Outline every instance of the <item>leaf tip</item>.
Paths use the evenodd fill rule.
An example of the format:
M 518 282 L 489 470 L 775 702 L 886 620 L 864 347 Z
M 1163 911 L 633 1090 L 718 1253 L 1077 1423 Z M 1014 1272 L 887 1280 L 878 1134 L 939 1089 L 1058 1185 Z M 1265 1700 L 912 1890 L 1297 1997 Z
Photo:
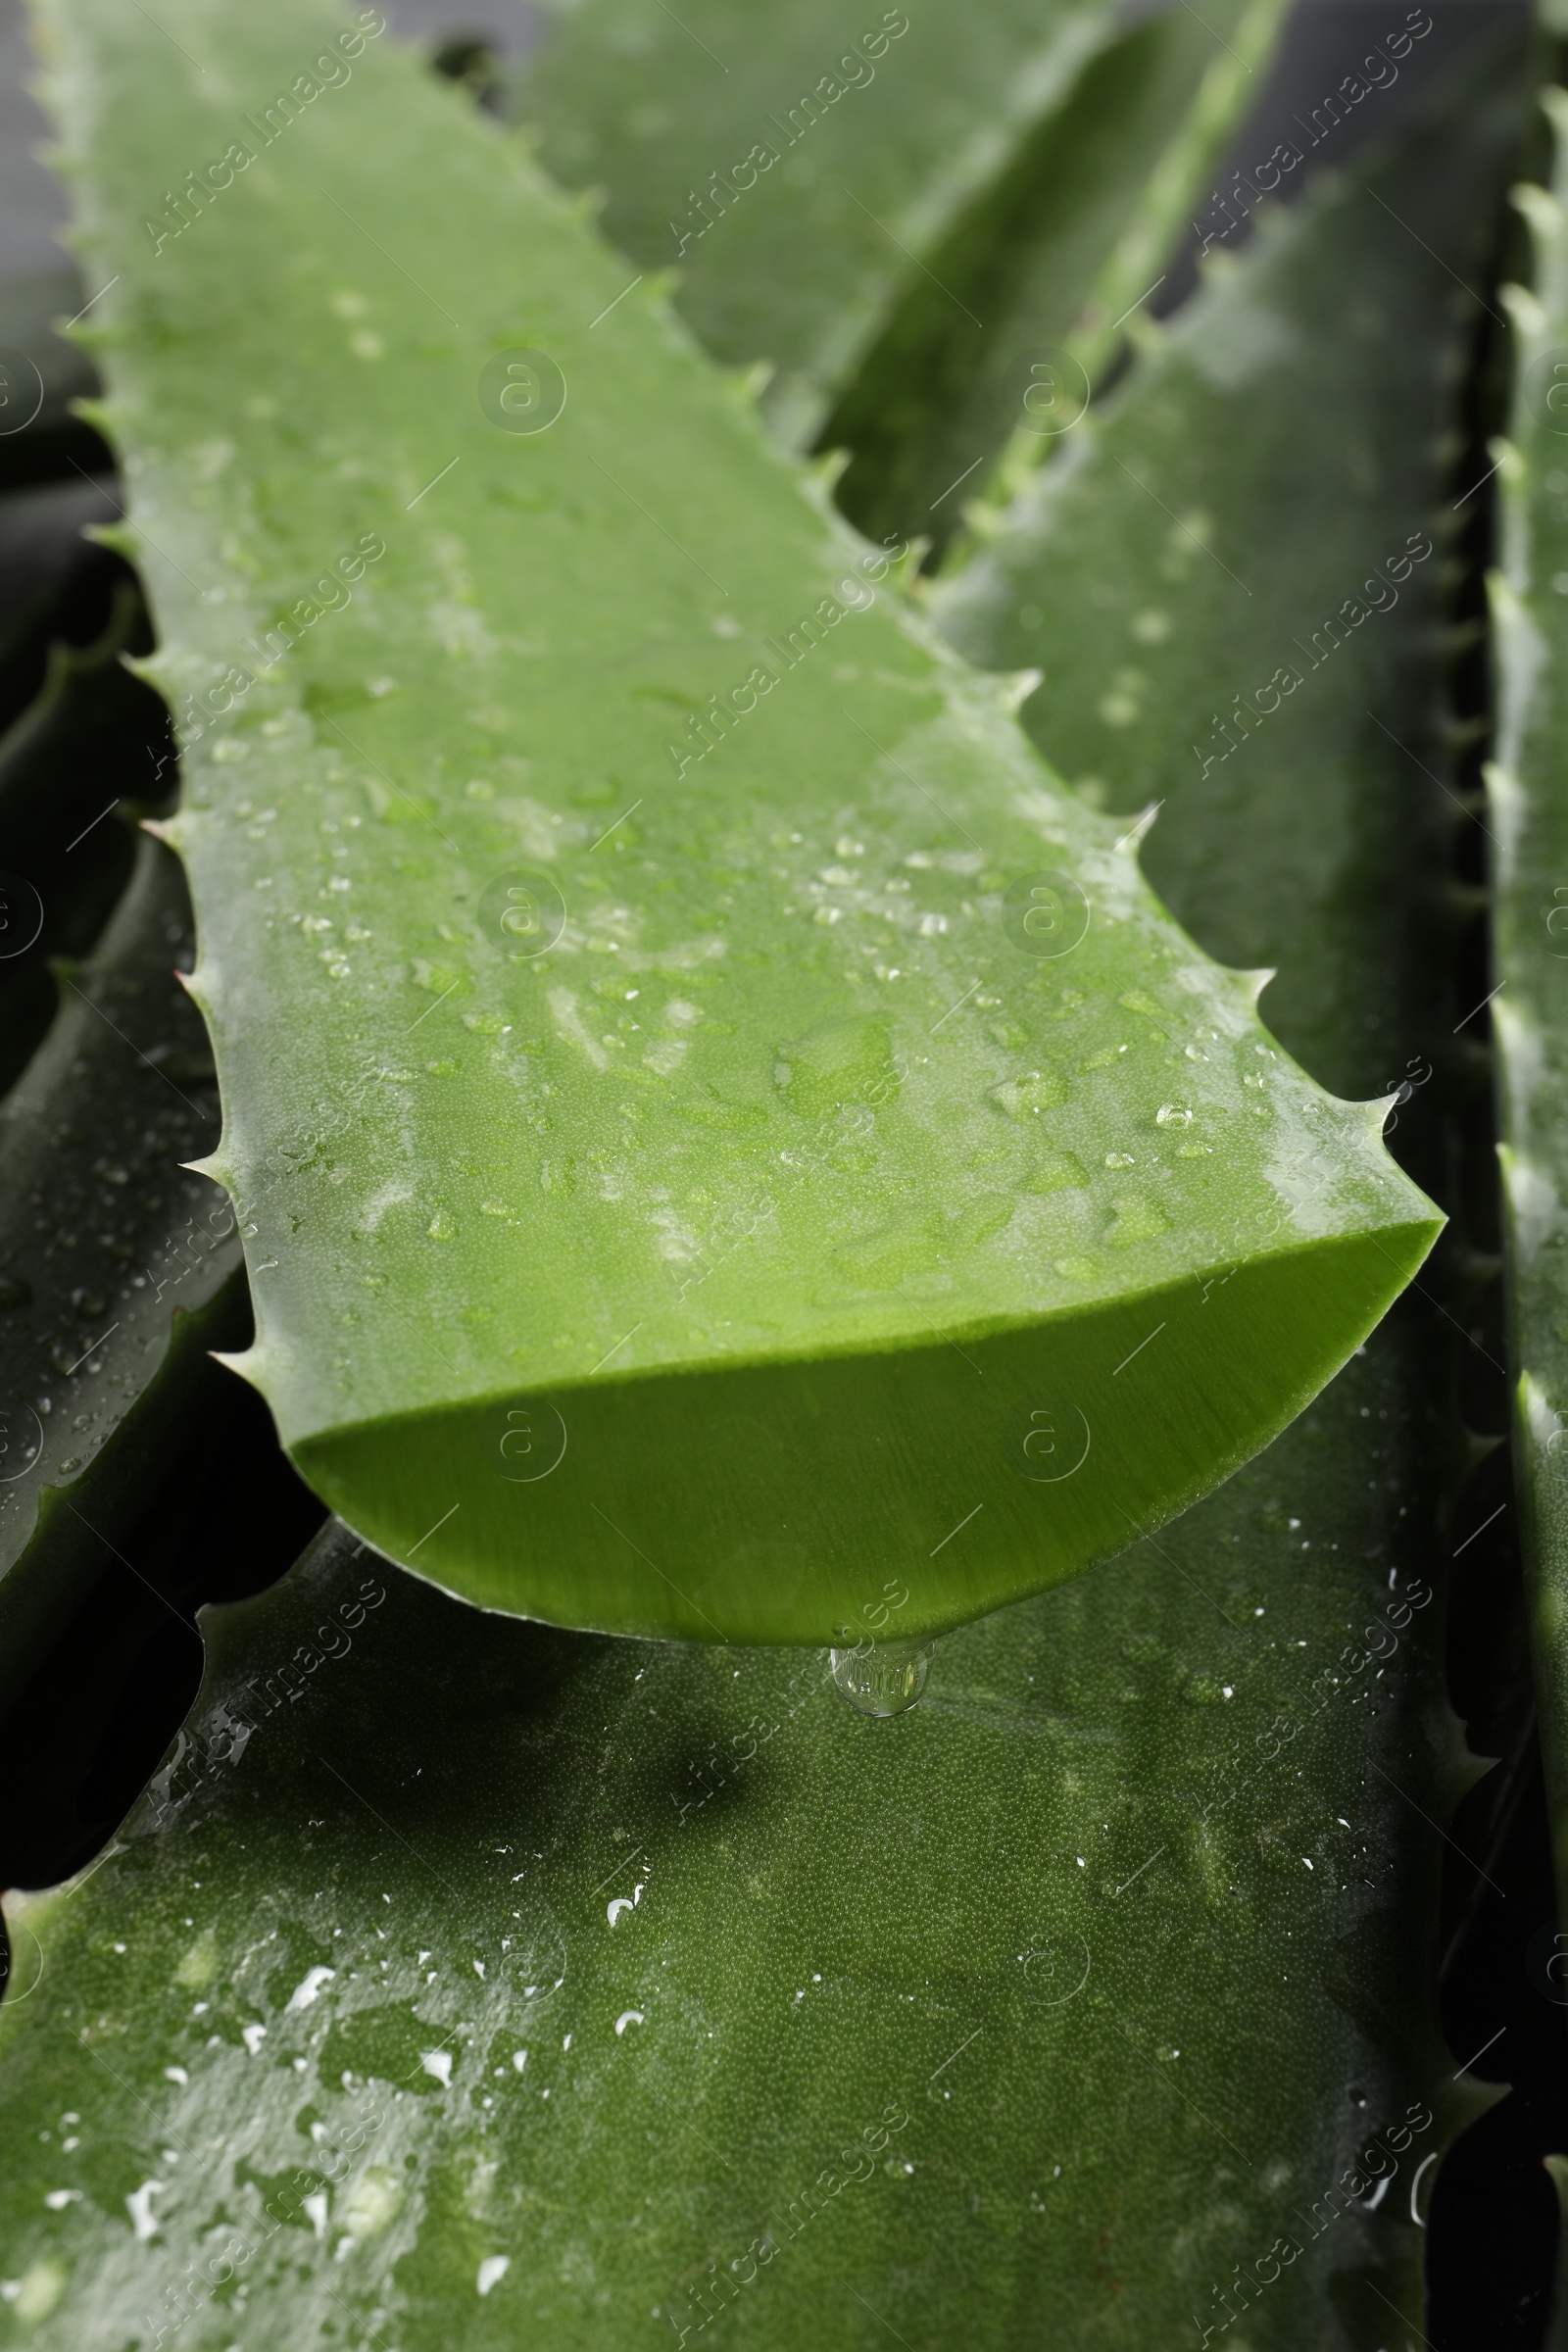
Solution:
M 88 524 L 83 527 L 83 537 L 122 556 L 128 563 L 137 564 L 142 554 L 137 532 L 128 524 L 122 522 L 105 524 Z
M 760 405 L 777 371 L 775 361 L 763 359 L 756 362 L 742 371 L 740 380 L 749 401 L 755 405 Z
M 1134 820 L 1116 839 L 1113 846 L 1116 852 L 1135 856 L 1153 825 L 1164 803 L 1162 799 L 1147 805 Z

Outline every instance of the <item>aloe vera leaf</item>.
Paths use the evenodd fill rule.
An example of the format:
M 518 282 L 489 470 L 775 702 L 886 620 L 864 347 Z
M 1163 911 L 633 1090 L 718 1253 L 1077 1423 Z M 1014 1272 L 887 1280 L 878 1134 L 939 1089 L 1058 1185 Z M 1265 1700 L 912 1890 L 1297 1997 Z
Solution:
M 494 131 L 384 43 L 156 254 L 136 210 L 168 153 L 212 144 L 217 87 L 111 11 L 74 5 L 49 13 L 54 87 L 91 259 L 116 280 L 97 330 L 144 564 L 188 760 L 174 839 L 191 874 L 203 954 L 191 985 L 214 1034 L 227 1124 L 211 1161 L 248 1228 L 258 1342 L 240 1361 L 317 1492 L 382 1549 L 485 1604 L 612 1629 L 762 1641 L 828 1639 L 866 1589 L 902 1577 L 914 1636 L 1073 1573 L 1227 1475 L 1321 1387 L 1427 1250 L 1436 1217 L 1377 1147 L 1378 1108 L 1332 1102 L 1290 1070 L 1250 1012 L 1255 982 L 1198 958 L 1139 880 L 1132 838 L 1063 794 L 1000 708 L 873 580 L 886 564 L 830 517 L 652 300 L 625 283 L 581 219 Z M 258 91 L 339 20 L 304 5 L 240 28 L 206 0 L 187 0 L 168 28 Z M 490 353 L 547 339 L 570 396 L 549 431 L 500 432 L 475 394 Z M 291 609 L 301 638 L 265 675 L 251 644 Z M 776 669 L 778 689 L 747 687 L 704 754 L 706 704 Z M 279 338 L 269 310 L 309 299 L 323 332 Z M 310 578 L 336 608 L 304 632 L 295 597 Z M 238 411 L 213 386 L 232 367 Z
M 111 462 L 100 438 L 69 410 L 72 400 L 97 387 L 87 354 L 54 331 L 55 323 L 80 310 L 82 297 L 74 271 L 0 284 L 0 727 L 9 727 L 34 698 L 43 681 L 51 642 L 62 636 L 79 647 L 102 635 L 111 620 L 116 591 L 128 578 L 124 564 L 84 537 L 86 526 L 113 520 L 119 505 L 101 474 Z
M 1467 1771 L 1446 1707 L 1432 1587 L 1447 1446 L 1426 1331 L 1400 1313 L 1267 1454 L 1120 1566 L 963 1630 L 942 1647 L 923 1707 L 890 1725 L 856 1720 L 826 1688 L 825 1661 L 625 1645 L 478 1621 L 333 1540 L 270 1595 L 205 1621 L 213 1661 L 204 1697 L 126 1841 L 81 1887 L 9 1905 L 21 2002 L 0 2016 L 4 2126 L 25 2160 L 10 2184 L 11 2280 L 35 2343 L 93 2352 L 130 2309 L 182 2315 L 192 2343 L 293 2344 L 317 2322 L 368 2325 L 406 2348 L 515 2341 L 540 2327 L 564 2346 L 678 2338 L 727 2296 L 754 2342 L 858 2347 L 889 2323 L 907 2340 L 1035 2344 L 1044 2309 L 1062 2343 L 1197 2341 L 1234 2313 L 1258 2347 L 1384 2343 L 1392 2295 L 1418 2321 L 1419 2231 L 1435 2147 L 1475 2105 L 1411 1985 L 1436 1900 L 1437 1851 L 1409 1808 L 1443 1815 Z M 910 2117 L 795 2241 L 819 2174 L 900 2095 Z M 1435 988 L 1431 943 L 1391 891 L 1397 945 Z M 200 2267 L 237 2238 L 238 2277 L 208 2304 Z M 1361 292 L 1353 238 L 1339 252 L 1347 302 Z M 1383 389 L 1352 375 L 1342 416 Z
M 1141 757 L 1140 788 L 1169 795 L 1146 854 L 1171 903 L 1211 949 L 1276 958 L 1282 970 L 1264 1003 L 1294 1052 L 1333 1085 L 1399 1090 L 1400 1150 L 1414 1140 L 1417 1171 L 1442 1164 L 1426 1104 L 1454 1074 L 1451 1034 L 1473 1005 L 1451 1000 L 1433 878 L 1446 865 L 1443 813 L 1459 782 L 1445 732 L 1444 598 L 1436 589 L 1367 628 L 1237 757 L 1184 773 L 1132 704 L 1143 694 L 1182 752 L 1221 701 L 1216 683 L 1245 684 L 1267 644 L 1310 634 L 1407 518 L 1428 521 L 1442 550 L 1441 464 L 1451 461 L 1449 386 L 1468 336 L 1448 270 L 1482 289 L 1497 191 L 1514 157 L 1518 71 L 1507 62 L 1438 108 L 1381 166 L 1374 157 L 1204 288 L 1188 318 L 1151 345 L 1098 436 L 1089 432 L 936 608 L 971 657 L 1011 663 L 1030 642 L 1048 676 L 1025 717 L 1090 790 L 1125 804 Z M 1413 1541 L 1435 1575 L 1467 1445 L 1453 1402 L 1453 1324 L 1408 1300 L 1367 1347 L 1389 1419 L 1435 1432 L 1419 1495 L 1393 1486 L 1348 1372 L 1320 1399 L 1313 1416 L 1338 1422 L 1317 1484 L 1366 1502 L 1358 1537 L 1328 1557 L 1304 1509 L 1315 1605 L 1314 1646 L 1380 1543 Z M 1388 1717 L 1360 1725 L 1350 1754 L 1383 1820 L 1373 1843 L 1402 1854 L 1403 1914 L 1364 1924 L 1355 1970 L 1362 1984 L 1412 1984 L 1422 1981 L 1438 1874 L 1432 1825 L 1446 1821 L 1457 1789 L 1437 1630 L 1430 1650 L 1390 1667 Z M 1175 596 L 1158 564 L 1181 544 L 1176 516 L 1229 563 L 1249 544 L 1267 559 L 1245 567 L 1263 617 L 1200 555 Z M 1221 1551 L 1226 1490 L 1159 1539 L 1196 1578 Z M 1390 2239 L 1396 2259 L 1380 2289 L 1421 2326 L 1419 2258 Z M 1298 1742 L 1301 1792 L 1332 1789 L 1348 1759 Z M 1171 511 L 1136 583 L 1143 483 Z M 1378 196 L 1434 250 L 1416 277 L 1408 239 L 1388 237 Z M 1333 1977 L 1342 1963 L 1299 1943 L 1292 1963 L 1309 1984 Z M 1413 758 L 1383 764 L 1368 712 L 1382 716 Z M 1295 1453 L 1294 1430 L 1236 1484 L 1247 1486 Z M 1164 643 L 1138 619 L 1153 612 L 1175 621 Z M 1349 466 L 1354 496 L 1331 497 L 1337 467 Z M 1361 2020 L 1374 2042 L 1388 2031 L 1370 2003 Z M 1302 2031 L 1279 2020 L 1281 2046 L 1298 2049 Z M 1429 1996 L 1421 1997 L 1422 2034 L 1437 2038 Z M 1252 1533 L 1236 1562 L 1261 1560 Z M 1383 2341 L 1371 2313 L 1363 2341 Z
M 1419 652 L 1442 621 L 1445 552 L 1453 521 L 1435 494 L 1433 444 L 1448 429 L 1464 319 L 1485 263 L 1495 193 L 1515 149 L 1522 102 L 1516 45 L 1474 80 L 1476 113 L 1461 167 L 1446 173 L 1436 161 L 1453 137 L 1452 95 L 1391 151 L 1261 225 L 1256 263 L 1211 267 L 1204 292 L 1151 343 L 1139 373 L 1023 496 L 999 539 L 936 596 L 938 624 L 971 658 L 996 668 L 1035 661 L 1045 675 L 1020 716 L 1086 800 L 1115 809 L 1162 802 L 1143 861 L 1161 897 L 1211 953 L 1229 961 L 1278 965 L 1266 1002 L 1274 1032 L 1337 1092 L 1422 1086 L 1423 977 L 1407 962 L 1400 926 L 1378 918 L 1391 888 L 1420 894 L 1421 842 L 1437 846 L 1446 803 L 1429 778 L 1446 764 L 1432 664 Z M 1342 257 L 1359 249 L 1361 300 L 1346 309 Z M 1346 382 L 1365 390 L 1346 424 Z M 1247 535 L 1257 514 L 1270 514 L 1269 538 Z M 1419 242 L 1407 224 L 1418 205 L 1427 223 Z
M 960 527 L 966 504 L 986 490 L 992 464 L 1014 436 L 1039 459 L 1082 414 L 1126 316 L 1159 287 L 1164 265 L 1211 171 L 1277 30 L 1279 8 L 1266 4 L 1201 20 L 1178 6 L 1146 21 L 1090 61 L 1059 108 L 1035 127 L 998 181 L 944 238 L 822 426 L 819 446 L 853 452 L 836 496 L 848 517 L 875 540 L 896 531 L 927 536 L 939 552 Z
M 71 475 L 66 481 L 33 486 L 8 495 L 0 506 L 0 724 L 8 727 L 24 713 L 44 684 L 52 646 L 63 639 L 79 646 L 102 636 L 112 617 L 117 591 L 129 577 L 122 560 L 83 539 L 84 528 L 112 523 L 119 509 L 107 484 Z
M 1544 94 L 1555 145 L 1548 188 L 1522 185 L 1516 196 L 1533 235 L 1536 287 L 1507 289 L 1515 345 L 1515 399 L 1508 443 L 1497 447 L 1503 526 L 1500 567 L 1492 585 L 1498 680 L 1496 757 L 1488 773 L 1496 994 L 1491 1005 L 1496 1060 L 1514 1400 L 1515 1462 L 1544 1758 L 1559 1886 L 1568 1875 L 1568 1508 L 1563 1417 L 1568 1401 L 1563 1243 L 1561 1088 L 1568 1032 L 1568 986 L 1563 977 L 1568 926 L 1568 819 L 1562 778 L 1568 569 L 1568 442 L 1563 435 L 1561 363 L 1568 354 L 1568 241 L 1563 222 L 1568 96 L 1556 89 Z
M 189 911 L 181 869 L 166 848 L 143 838 L 126 892 L 90 960 L 63 967 L 62 1005 L 50 1033 L 0 1111 L 0 1715 L 10 1707 L 63 1626 L 179 1434 L 181 1409 L 213 1345 L 232 1345 L 247 1321 L 232 1209 L 210 1181 L 179 1166 L 211 1144 L 218 1123 L 211 1058 L 198 1017 L 175 979 L 176 957 L 191 947 Z
M 1388 2295 L 1405 2294 L 1420 2241 L 1407 2210 L 1420 2166 L 1476 2101 L 1410 2000 L 1408 1961 L 1437 1874 L 1391 1851 L 1366 1740 L 1394 1772 L 1412 1698 L 1439 1679 L 1420 1552 L 1433 1438 L 1397 1408 L 1384 1428 L 1383 1473 L 1410 1498 L 1413 1533 L 1332 1478 L 1357 1410 L 1386 1410 L 1387 1370 L 1357 1362 L 1327 1422 L 1322 1399 L 1285 1440 L 1289 1465 L 1253 1465 L 1204 1508 L 1209 1529 L 1248 1546 L 1200 1554 L 1212 1600 L 1156 1558 L 1000 1612 L 945 1643 L 920 1708 L 877 1724 L 843 1705 L 821 1655 L 617 1642 L 481 1617 L 383 1563 L 339 1528 L 265 1596 L 204 1617 L 209 1675 L 191 1721 L 116 1847 L 82 1884 L 6 1904 L 15 1986 L 0 2012 L 6 2288 L 0 2341 L 106 2352 L 177 2318 L 198 2352 L 293 2345 L 328 2328 L 420 2352 L 545 2340 L 566 2349 L 704 2340 L 711 2313 L 759 2346 L 864 2347 L 874 2314 L 912 2344 L 1037 2345 L 1043 2309 L 1062 2344 L 1182 2343 L 1249 2304 L 1247 2342 L 1321 2352 L 1387 2342 Z M 1342 1668 L 1315 1723 L 1312 1685 L 1368 1607 L 1412 1673 Z M 1355 1560 L 1325 1608 L 1285 1523 L 1291 1505 Z
M 174 765 L 168 711 L 152 689 L 123 668 L 119 656 L 146 628 L 141 601 L 131 581 L 119 584 L 107 628 L 85 649 L 55 643 L 38 694 L 0 741 L 0 871 L 6 876 L 0 949 L 0 1092 L 10 1088 L 49 1028 L 59 994 L 49 967 L 56 956 L 82 956 L 91 948 L 128 878 L 134 838 L 116 812 L 169 804 Z
M 0 1078 L 26 1046 L 26 979 L 43 983 L 42 1030 L 54 1025 L 0 1117 L 0 1781 L 22 1793 L 0 1829 L 0 1878 L 48 1884 L 94 1854 L 144 1785 L 169 1721 L 194 1692 L 201 1666 L 193 1612 L 202 1598 L 253 1590 L 269 1544 L 276 1544 L 265 1575 L 310 1533 L 320 1511 L 272 1448 L 267 1413 L 255 1394 L 210 1360 L 210 1350 L 244 1346 L 252 1325 L 233 1215 L 220 1192 L 178 1162 L 211 1146 L 219 1127 L 213 1066 L 199 1016 L 177 982 L 193 944 L 188 897 L 177 859 L 120 821 L 140 802 L 167 803 L 173 767 L 167 710 L 116 658 L 140 604 L 128 590 L 111 628 L 84 656 L 59 647 L 37 706 L 0 744 L 0 863 L 35 879 L 44 904 L 43 948 L 90 950 L 110 894 L 131 873 L 116 919 L 88 961 L 60 954 L 0 994 Z M 244 1464 L 244 1517 L 224 1507 Z M 146 1727 L 149 1691 L 167 1701 Z
M 1229 70 L 1262 26 L 1257 13 L 1238 45 L 1244 0 L 1215 0 L 1187 65 L 1171 62 L 1188 44 L 1174 28 L 1149 29 L 1118 43 L 1117 12 L 1093 0 L 973 10 L 943 0 L 863 16 L 873 54 L 829 0 L 794 0 L 760 13 L 710 0 L 673 16 L 651 0 L 595 0 L 562 11 L 555 36 L 518 75 L 514 106 L 563 184 L 605 191 L 604 228 L 642 270 L 679 270 L 678 309 L 707 348 L 727 365 L 773 364 L 763 405 L 777 431 L 799 448 L 814 442 L 837 395 L 935 270 L 961 345 L 947 365 L 992 431 L 994 404 L 963 379 L 1002 326 L 980 291 L 1010 315 L 1019 263 L 1031 253 L 1030 189 L 1041 182 L 1041 209 L 1054 205 L 1048 156 L 1058 129 L 1095 175 L 1102 214 L 1090 226 L 1087 191 L 1075 291 L 1055 298 L 1070 327 L 1135 200 L 1174 137 L 1206 64 Z M 1110 46 L 1125 60 L 1108 80 L 1125 104 L 1142 61 L 1159 58 L 1168 76 L 1167 103 L 1107 166 L 1079 125 L 1077 84 Z M 919 363 L 942 343 L 942 322 L 921 318 Z M 1046 230 L 1040 271 L 1070 230 L 1059 217 Z M 1135 236 L 1103 290 L 1143 264 Z M 1000 230 L 1009 241 L 1005 256 L 963 235 L 972 216 L 978 240 Z M 877 432 L 876 404 L 860 422 Z M 1146 276 L 1114 307 L 1136 300 Z

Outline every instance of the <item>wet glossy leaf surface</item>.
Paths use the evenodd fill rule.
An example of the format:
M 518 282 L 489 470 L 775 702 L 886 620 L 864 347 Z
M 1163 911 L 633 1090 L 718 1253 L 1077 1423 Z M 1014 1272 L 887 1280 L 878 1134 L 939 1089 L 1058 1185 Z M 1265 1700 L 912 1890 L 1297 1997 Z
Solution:
M 1434 2155 L 1463 2113 L 1426 1991 L 1441 1823 L 1471 1771 L 1442 1695 L 1440 1563 L 1457 1436 L 1438 1324 L 1410 1298 L 1306 1415 L 1215 1496 L 1112 1567 L 966 1628 L 940 1646 L 921 1705 L 891 1723 L 854 1716 L 814 1655 L 620 1643 L 482 1620 L 335 1539 L 268 1596 L 209 1622 L 213 1666 L 188 1731 L 123 1841 L 84 1886 L 11 1908 L 24 2002 L 3 2013 L 5 2128 L 29 2154 L 15 2182 L 10 2320 L 19 2341 L 95 2351 L 128 2309 L 176 2313 L 193 2346 L 292 2344 L 312 2324 L 404 2345 L 695 2341 L 711 2328 L 755 2345 L 1036 2345 L 1045 2309 L 1063 2343 L 1134 2347 L 1200 2339 L 1297 2348 L 1386 2343 L 1395 2308 L 1419 2325 L 1419 2230 Z M 1428 1015 L 1444 985 L 1420 893 L 1377 843 L 1347 844 L 1332 800 L 1298 796 L 1289 847 L 1361 860 L 1360 928 L 1345 916 L 1338 940 Z M 1208 897 L 1190 893 L 1189 920 L 1256 927 L 1293 976 L 1297 1051 L 1372 1093 L 1385 1039 L 1337 1025 L 1312 933 L 1268 930 L 1217 850 L 1250 802 L 1241 793 L 1210 820 Z M 1312 231 L 1324 270 L 1376 304 L 1364 240 L 1321 214 Z M 1427 616 L 1380 645 L 1413 699 L 1440 691 Z M 1383 336 L 1338 396 L 1362 432 L 1386 396 Z M 1190 802 L 1162 817 L 1197 871 L 1204 813 Z M 1200 440 L 1214 415 L 1195 390 L 1187 422 Z
M 1197 957 L 1138 879 L 1135 839 L 1059 789 L 986 688 L 946 660 L 888 585 L 889 562 L 831 520 L 726 388 L 581 222 L 464 103 L 366 37 L 299 121 L 285 121 L 192 220 L 136 221 L 136 193 L 171 152 L 217 138 L 216 83 L 115 12 L 75 5 L 51 12 L 59 106 L 95 262 L 117 278 L 95 328 L 164 640 L 154 671 L 175 704 L 187 757 L 176 841 L 191 876 L 227 1124 L 210 1167 L 235 1199 L 255 1290 L 258 1341 L 242 1361 L 317 1491 L 396 1558 L 485 1604 L 626 1632 L 825 1641 L 888 1585 L 920 1636 L 1073 1573 L 1224 1478 L 1316 1393 L 1425 1254 L 1436 1220 L 1374 1142 L 1380 1114 L 1326 1099 L 1279 1056 L 1251 1013 L 1252 983 Z M 242 32 L 207 0 L 186 0 L 190 49 L 262 87 L 332 21 L 304 4 Z M 275 329 L 304 301 L 312 336 Z
M 1568 1859 L 1568 1507 L 1563 1412 L 1568 1402 L 1568 1278 L 1564 1269 L 1562 1089 L 1568 1064 L 1568 801 L 1564 792 L 1564 669 L 1568 650 L 1568 451 L 1561 386 L 1568 380 L 1568 249 L 1562 218 L 1564 95 L 1546 95 L 1555 154 L 1549 186 L 1522 188 L 1518 201 L 1534 233 L 1535 290 L 1511 289 L 1516 371 L 1510 445 L 1500 449 L 1505 540 L 1494 595 L 1499 675 L 1499 723 L 1489 796 L 1497 994 L 1491 1009 L 1497 1052 L 1515 1390 L 1514 1435 L 1544 1756 L 1560 1879 Z
M 857 24 L 829 0 L 791 0 L 756 20 L 724 0 L 704 0 L 675 18 L 645 0 L 605 0 L 564 12 L 558 32 L 520 78 L 515 100 L 548 167 L 566 186 L 607 191 L 604 230 L 644 270 L 681 270 L 681 312 L 714 357 L 734 367 L 769 360 L 778 371 L 768 409 L 786 439 L 803 448 L 813 440 L 834 389 L 852 378 L 868 346 L 918 281 L 925 254 L 986 192 L 1036 121 L 1064 97 L 1084 65 L 1113 39 L 1115 13 L 1101 0 L 1054 0 L 1044 8 L 1012 0 L 979 11 L 931 0 L 910 10 L 870 8 Z

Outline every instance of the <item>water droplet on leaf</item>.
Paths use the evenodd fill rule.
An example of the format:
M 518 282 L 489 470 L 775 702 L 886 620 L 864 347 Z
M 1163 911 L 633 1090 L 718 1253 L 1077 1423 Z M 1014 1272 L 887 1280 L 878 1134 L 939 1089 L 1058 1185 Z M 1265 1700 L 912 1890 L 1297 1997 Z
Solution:
M 852 1705 L 860 1712 L 880 1719 L 904 1712 L 915 1705 L 924 1690 L 936 1642 L 907 1640 L 831 1650 L 831 1668 L 835 1683 Z

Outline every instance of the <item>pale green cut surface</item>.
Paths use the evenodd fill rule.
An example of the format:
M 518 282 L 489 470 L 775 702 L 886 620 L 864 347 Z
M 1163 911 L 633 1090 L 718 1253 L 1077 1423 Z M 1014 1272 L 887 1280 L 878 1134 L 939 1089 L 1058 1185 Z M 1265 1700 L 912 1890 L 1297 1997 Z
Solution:
M 906 1588 L 908 1633 L 944 1627 L 1073 1573 L 1193 1501 L 1275 1435 L 1361 1340 L 1430 1247 L 1437 1215 L 1378 1147 L 1380 1109 L 1331 1100 L 1280 1055 L 1251 1010 L 1256 982 L 1200 956 L 1140 880 L 1135 838 L 1064 794 L 1002 708 L 902 607 L 876 559 L 767 442 L 752 409 L 519 155 L 383 40 L 157 253 L 137 215 L 178 156 L 214 154 L 343 20 L 300 0 L 254 24 L 203 0 L 169 12 L 186 63 L 137 18 L 80 0 L 47 11 L 55 103 L 92 264 L 115 280 L 96 341 L 163 640 L 157 667 L 185 735 L 185 804 L 172 835 L 190 870 L 226 1128 L 211 1166 L 236 1200 L 256 1301 L 258 1343 L 244 1358 L 297 1462 L 333 1507 L 392 1556 L 482 1603 L 609 1630 L 756 1641 L 822 1641 L 891 1581 Z M 495 354 L 547 352 L 566 399 L 548 430 L 498 429 L 477 390 Z M 495 917 L 510 889 L 560 919 L 509 936 Z M 252 643 L 292 613 L 298 641 L 263 676 Z M 352 594 L 311 584 L 365 547 Z M 729 711 L 705 756 L 697 718 L 715 695 Z

